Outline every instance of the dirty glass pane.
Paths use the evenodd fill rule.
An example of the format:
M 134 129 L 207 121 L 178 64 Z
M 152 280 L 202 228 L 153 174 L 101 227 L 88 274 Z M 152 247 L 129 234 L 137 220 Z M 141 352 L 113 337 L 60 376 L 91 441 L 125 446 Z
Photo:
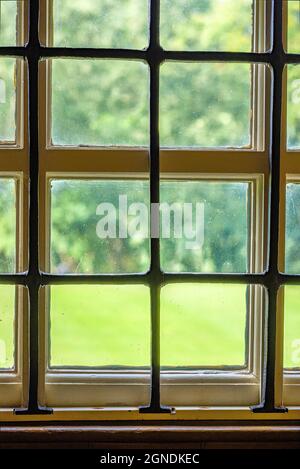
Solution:
M 53 38 L 54 46 L 63 47 L 79 47 L 141 49 L 147 47 L 148 42 L 149 28 L 148 24 L 149 6 L 148 0 L 103 0 L 99 1 L 91 0 L 53 0 Z

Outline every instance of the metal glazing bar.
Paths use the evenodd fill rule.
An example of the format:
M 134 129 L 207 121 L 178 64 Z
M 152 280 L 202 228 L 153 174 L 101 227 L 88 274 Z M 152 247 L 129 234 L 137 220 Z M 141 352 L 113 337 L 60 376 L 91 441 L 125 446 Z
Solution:
M 148 51 L 148 58 L 150 69 L 150 197 L 151 207 L 158 206 L 160 198 L 160 155 L 159 126 L 159 79 L 161 59 L 161 50 L 159 40 L 160 0 L 151 0 L 150 7 L 150 43 Z M 161 406 L 160 391 L 160 294 L 161 282 L 160 259 L 160 242 L 158 234 L 159 232 L 159 210 L 152 209 L 150 226 L 151 228 L 151 258 L 150 273 L 151 281 L 150 285 L 151 305 L 151 393 L 149 406 L 140 408 L 140 412 L 145 413 L 155 413 L 170 412 L 169 408 Z M 156 236 L 152 236 L 155 232 Z
M 39 166 L 38 141 L 38 73 L 39 51 L 39 1 L 30 0 L 30 17 L 29 42 L 27 50 L 27 55 L 29 74 L 29 133 L 30 155 L 30 191 L 29 195 L 30 199 L 29 218 L 29 269 L 28 273 L 29 279 L 28 284 L 30 304 L 30 319 L 29 358 L 30 362 L 29 367 L 29 397 L 27 409 L 15 409 L 15 413 L 20 414 L 38 414 L 51 413 L 50 409 L 40 409 L 38 401 L 39 350 L 38 345 L 39 330 L 38 325 L 40 276 L 39 271 L 38 240 L 39 227 L 38 220 L 38 188 Z
M 35 277 L 42 286 L 63 284 L 67 285 L 88 284 L 100 285 L 103 284 L 139 284 L 150 285 L 152 279 L 151 272 L 136 274 L 93 274 L 89 275 L 83 274 L 55 274 L 41 273 Z M 242 274 L 210 273 L 168 273 L 160 272 L 160 282 L 162 285 L 168 283 L 203 283 L 246 284 L 261 285 L 267 288 L 271 288 L 273 284 L 272 276 L 268 273 L 254 274 L 249 273 Z M 29 286 L 32 281 L 30 274 L 20 273 L 14 274 L 0 274 L 0 284 L 5 284 Z M 287 285 L 300 285 L 300 274 L 286 274 L 278 273 L 278 286 Z
M 286 412 L 284 408 L 277 408 L 275 404 L 275 381 L 276 359 L 277 300 L 278 290 L 280 285 L 279 280 L 278 262 L 279 254 L 279 213 L 280 191 L 280 168 L 281 134 L 282 94 L 284 60 L 283 37 L 283 9 L 282 0 L 275 0 L 273 8 L 273 50 L 272 54 L 273 60 L 273 85 L 272 108 L 272 117 L 270 123 L 270 168 L 269 221 L 269 264 L 268 273 L 270 283 L 268 286 L 268 309 L 267 326 L 264 351 L 264 372 L 262 386 L 262 404 L 253 408 L 253 412 Z

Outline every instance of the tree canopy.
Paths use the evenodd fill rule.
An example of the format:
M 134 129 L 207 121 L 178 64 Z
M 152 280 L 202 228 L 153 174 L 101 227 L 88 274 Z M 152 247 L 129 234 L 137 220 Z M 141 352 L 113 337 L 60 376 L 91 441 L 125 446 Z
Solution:
M 149 146 L 149 72 L 147 64 L 138 61 L 71 59 L 53 59 L 52 67 L 52 141 L 59 145 L 106 145 Z M 161 145 L 171 147 L 248 147 L 251 142 L 250 126 L 252 109 L 251 92 L 251 66 L 247 64 L 195 63 L 172 63 L 162 64 L 160 84 L 160 131 Z M 115 181 L 68 181 L 52 182 L 51 266 L 54 271 L 91 272 L 108 271 L 145 271 L 149 264 L 149 241 L 140 239 L 114 240 L 100 240 L 96 234 L 96 206 L 103 201 L 118 203 L 118 195 L 124 193 L 130 201 L 149 201 L 149 181 Z M 248 270 L 248 241 L 250 225 L 248 221 L 248 183 L 203 182 L 161 182 L 161 200 L 169 202 L 202 202 L 205 206 L 205 239 L 203 247 L 197 252 L 184 249 L 183 242 L 174 238 L 162 241 L 162 263 L 165 270 L 240 272 Z M 166 49 L 248 51 L 252 49 L 252 0 L 202 0 L 161 0 L 161 43 Z M 148 0 L 101 1 L 87 0 L 53 0 L 54 22 L 53 42 L 57 46 L 146 48 L 148 43 Z M 15 224 L 12 220 L 15 201 L 12 182 L 0 180 L 0 271 L 11 270 L 14 262 Z M 0 140 L 11 140 L 15 131 L 14 113 L 15 101 L 14 59 L 0 58 Z M 294 66 L 289 69 L 288 99 L 289 103 L 288 126 L 289 143 L 292 147 L 299 146 L 300 116 L 298 101 L 300 74 L 300 67 Z M 10 44 L 14 42 L 13 31 L 16 2 L 5 2 L 1 17 L 0 44 Z M 299 271 L 298 251 L 299 225 L 294 221 L 287 244 L 288 269 Z M 292 2 L 289 18 L 289 45 L 294 49 L 299 35 L 299 18 L 296 2 Z M 289 215 L 299 214 L 300 191 L 288 191 Z

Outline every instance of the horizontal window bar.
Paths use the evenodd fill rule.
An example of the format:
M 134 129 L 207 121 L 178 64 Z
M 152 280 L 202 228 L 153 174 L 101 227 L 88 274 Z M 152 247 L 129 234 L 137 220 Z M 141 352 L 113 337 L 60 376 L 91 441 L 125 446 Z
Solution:
M 70 274 L 64 275 L 40 273 L 37 277 L 26 273 L 6 274 L 0 274 L 0 284 L 7 284 L 30 285 L 32 281 L 41 286 L 47 285 L 64 284 L 127 284 L 131 283 L 138 284 L 147 284 L 153 282 L 153 276 L 156 275 L 156 281 L 161 284 L 177 282 L 186 283 L 196 282 L 197 283 L 215 283 L 238 284 L 260 284 L 270 288 L 274 286 L 275 282 L 277 286 L 284 285 L 300 285 L 300 274 L 279 274 L 274 276 L 269 271 L 262 274 L 249 273 L 241 274 L 215 273 L 163 273 L 165 272 L 154 273 L 150 271 L 146 273 L 134 274 L 100 274 L 88 275 L 82 274 L 78 275 Z
M 32 51 L 40 57 L 74 57 L 93 58 L 138 59 L 150 62 L 154 61 L 162 62 L 166 60 L 199 61 L 216 61 L 237 62 L 278 63 L 278 61 L 286 63 L 300 63 L 300 54 L 288 54 L 283 51 L 280 54 L 272 52 L 268 53 L 240 52 L 193 51 L 166 51 L 161 48 L 150 48 L 146 50 L 90 48 L 64 48 L 35 46 L 32 50 L 32 46 L 20 47 L 9 46 L 11 47 L 0 47 L 0 56 L 15 56 L 30 57 L 32 55 Z

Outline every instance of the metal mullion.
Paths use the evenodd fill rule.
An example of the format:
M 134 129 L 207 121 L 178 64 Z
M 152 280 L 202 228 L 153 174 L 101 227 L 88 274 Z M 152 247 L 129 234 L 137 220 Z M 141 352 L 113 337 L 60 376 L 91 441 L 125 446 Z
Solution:
M 283 31 L 282 24 L 283 3 L 282 0 L 278 0 L 274 3 L 273 24 L 273 50 L 272 54 L 273 78 L 272 115 L 270 123 L 270 136 L 271 140 L 270 151 L 270 194 L 269 198 L 270 202 L 269 219 L 269 262 L 268 275 L 270 283 L 268 287 L 268 308 L 267 327 L 265 341 L 264 372 L 262 386 L 262 400 L 261 404 L 253 408 L 253 412 L 284 412 L 287 410 L 282 407 L 276 407 L 275 402 L 276 341 L 277 325 L 277 298 L 280 285 L 280 277 L 278 269 L 279 249 L 279 213 L 280 191 L 280 169 L 281 135 L 282 99 L 283 71 L 284 67 Z
M 20 273 L 16 273 L 14 274 L 0 274 L 0 284 L 6 284 L 16 285 L 21 285 L 26 286 L 28 283 L 28 278 L 27 274 Z
M 286 53 L 284 54 L 285 60 L 285 62 L 288 64 L 300 64 L 300 54 L 296 54 Z
M 273 282 L 273 278 L 269 273 L 257 274 L 253 273 L 239 274 L 213 273 L 168 273 L 160 272 L 160 284 L 169 283 L 194 283 L 204 283 L 245 284 L 262 285 L 268 288 L 272 288 Z M 152 280 L 151 272 L 143 274 L 99 274 L 87 275 L 83 274 L 79 275 L 61 275 L 41 273 L 34 277 L 41 286 L 49 285 L 64 284 L 109 284 L 113 283 L 122 284 L 144 284 L 149 285 Z M 32 282 L 32 276 L 26 273 L 4 274 L 0 273 L 0 284 L 7 284 L 29 286 Z M 286 285 L 300 286 L 300 274 L 286 274 L 278 273 L 277 279 L 278 287 Z
M 166 51 L 160 48 L 155 52 L 155 58 L 162 62 L 168 60 L 172 61 L 205 62 L 213 61 L 257 63 L 276 63 L 276 58 L 273 52 L 269 53 L 249 52 L 226 52 L 204 51 Z M 150 47 L 145 50 L 123 49 L 108 49 L 72 48 L 46 47 L 38 46 L 37 50 L 40 58 L 53 58 L 57 57 L 80 58 L 101 58 L 131 60 L 144 60 L 150 63 L 153 58 L 153 51 Z M 0 47 L 0 56 L 12 56 L 25 58 L 30 54 L 30 50 L 29 46 L 23 47 L 10 46 L 8 47 Z M 286 63 L 292 63 L 296 64 L 300 63 L 300 54 L 285 53 L 283 50 L 282 57 Z
M 75 274 L 66 275 L 66 274 L 61 275 L 41 273 L 41 286 L 52 285 L 83 285 L 87 284 L 100 285 L 109 285 L 113 284 L 122 285 L 135 284 L 133 285 L 140 284 L 150 286 L 151 282 L 150 273 L 142 274 L 95 274 L 87 275 L 83 274 L 79 275 Z
M 222 283 L 227 284 L 234 284 L 249 285 L 247 284 L 269 286 L 270 284 L 269 276 L 266 274 L 257 274 L 253 273 L 243 274 L 236 274 L 214 273 L 162 273 L 162 283 L 199 283 L 199 284 L 203 283 L 218 284 Z
M 242 274 L 208 273 L 162 273 L 162 282 L 165 283 L 203 283 L 246 284 L 260 285 L 264 286 L 268 289 L 272 289 L 274 285 L 274 276 L 270 271 L 262 274 Z M 279 287 L 286 285 L 300 286 L 300 274 L 286 274 L 278 273 L 276 285 Z
M 150 7 L 150 41 L 148 58 L 150 69 L 150 188 L 151 220 L 150 224 L 151 232 L 151 258 L 150 273 L 151 281 L 150 285 L 151 305 L 151 393 L 149 406 L 140 408 L 140 412 L 145 413 L 157 413 L 170 412 L 171 409 L 161 406 L 160 391 L 160 293 L 162 278 L 160 267 L 159 213 L 158 206 L 160 199 L 160 150 L 159 127 L 159 79 L 161 59 L 161 50 L 159 39 L 160 7 L 160 0 L 151 0 Z
M 102 58 L 137 59 L 151 61 L 153 57 L 153 49 L 150 44 L 148 49 L 144 50 L 124 49 L 98 48 L 81 48 L 59 47 L 44 47 L 39 45 L 38 50 L 39 56 L 47 58 L 55 57 Z M 241 62 L 268 62 L 270 59 L 270 53 L 244 52 L 230 52 L 200 51 L 166 51 L 159 47 L 155 50 L 155 58 L 158 58 L 161 62 L 165 60 L 194 61 L 212 61 Z M 24 48 L 12 46 L 4 47 L 0 47 L 0 55 L 10 55 L 23 56 L 27 55 L 29 49 L 29 45 Z
M 39 351 L 39 327 L 38 323 L 40 278 L 39 267 L 38 244 L 39 237 L 38 210 L 38 189 L 39 161 L 38 142 L 39 138 L 38 131 L 38 82 L 39 44 L 38 30 L 39 26 L 39 1 L 34 1 L 30 0 L 30 11 L 29 15 L 30 19 L 29 42 L 26 48 L 26 54 L 28 62 L 29 78 L 29 129 L 30 177 L 30 186 L 29 195 L 30 199 L 29 216 L 29 266 L 27 284 L 29 290 L 30 306 L 30 319 L 29 358 L 30 362 L 29 373 L 29 397 L 27 409 L 15 409 L 15 414 L 43 414 L 53 412 L 49 409 L 39 407 L 38 400 Z

